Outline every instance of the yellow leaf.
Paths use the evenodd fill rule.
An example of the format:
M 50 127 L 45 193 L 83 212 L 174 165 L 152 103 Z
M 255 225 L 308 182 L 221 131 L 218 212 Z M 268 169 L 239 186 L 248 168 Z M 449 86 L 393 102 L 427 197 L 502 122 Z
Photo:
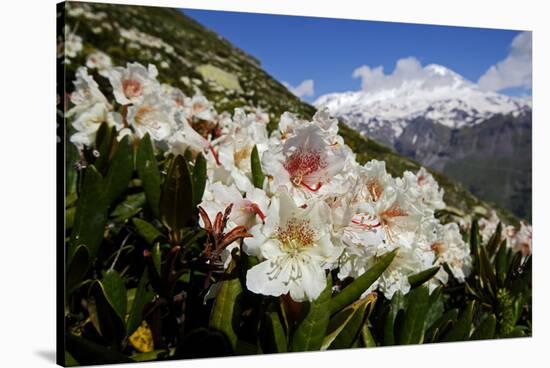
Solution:
M 147 324 L 144 320 L 141 325 L 129 338 L 131 345 L 140 352 L 145 353 L 151 352 L 154 350 L 154 346 L 152 334 L 151 330 Z

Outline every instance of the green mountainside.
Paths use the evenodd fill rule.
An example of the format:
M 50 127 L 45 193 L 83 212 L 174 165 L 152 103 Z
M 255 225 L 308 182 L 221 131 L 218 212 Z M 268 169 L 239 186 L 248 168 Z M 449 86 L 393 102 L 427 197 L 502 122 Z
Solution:
M 174 85 L 190 96 L 199 90 L 213 103 L 218 111 L 232 111 L 236 107 L 244 107 L 252 110 L 258 107 L 270 113 L 271 128 L 277 124 L 279 115 L 288 110 L 304 118 L 310 118 L 315 112 L 315 108 L 297 98 L 262 68 L 259 60 L 239 49 L 215 33 L 207 29 L 178 10 L 166 8 L 86 3 L 67 3 L 66 22 L 70 32 L 82 37 L 83 49 L 67 66 L 66 81 L 72 81 L 77 67 L 85 65 L 87 55 L 97 50 L 107 53 L 112 59 L 114 65 L 124 65 L 128 62 L 153 63 L 159 68 L 159 81 Z M 341 124 L 340 134 L 357 155 L 358 161 L 362 163 L 374 159 L 386 161 L 388 170 L 392 175 L 400 175 L 406 170 L 416 171 L 420 167 L 418 163 L 399 154 Z M 468 191 L 460 184 L 439 173 L 432 171 L 436 179 L 445 190 L 445 200 L 453 212 L 487 214 L 495 206 L 479 199 Z M 508 211 L 496 208 L 500 216 L 513 224 L 518 220 Z M 108 84 L 105 78 L 97 76 L 96 80 L 108 89 Z M 72 91 L 72 85 L 68 84 L 67 90 Z

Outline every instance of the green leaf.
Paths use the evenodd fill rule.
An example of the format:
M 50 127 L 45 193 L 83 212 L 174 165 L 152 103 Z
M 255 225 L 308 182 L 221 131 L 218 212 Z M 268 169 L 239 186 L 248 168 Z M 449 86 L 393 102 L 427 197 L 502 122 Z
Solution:
M 122 363 L 130 363 L 134 361 L 125 355 L 116 351 L 114 351 L 106 347 L 90 341 L 81 337 L 76 336 L 71 333 L 66 333 L 66 339 L 67 349 L 70 353 L 80 364 L 85 365 L 111 364 Z
M 495 231 L 492 235 L 487 244 L 486 247 L 487 252 L 489 257 L 492 257 L 496 252 L 501 242 L 502 227 L 502 223 L 500 222 L 499 222 Z
M 83 171 L 84 175 L 81 194 L 77 202 L 77 205 L 67 258 L 69 265 L 76 252 L 76 250 L 81 244 L 87 247 L 91 262 L 95 259 L 100 244 L 103 238 L 103 233 L 107 215 L 107 207 L 104 194 L 103 178 L 92 164 Z
M 378 278 L 387 268 L 396 256 L 398 249 L 393 250 L 393 251 L 383 255 L 371 268 L 362 275 L 357 278 L 332 299 L 330 303 L 330 314 L 333 314 L 344 308 L 345 306 L 349 305 L 358 299 Z
M 476 262 L 475 256 L 478 254 L 478 249 L 480 241 L 479 229 L 478 220 L 474 219 L 471 226 L 470 233 L 470 244 L 471 254 L 474 255 L 474 263 Z M 477 265 L 474 264 L 473 266 L 475 268 Z
M 331 331 L 331 325 L 336 317 L 350 307 L 352 311 L 350 318 L 343 324 L 341 324 L 337 330 L 339 330 L 329 343 L 329 349 L 343 349 L 352 347 L 353 345 L 358 339 L 361 333 L 361 330 L 366 321 L 368 311 L 376 300 L 376 296 L 372 294 L 367 297 L 367 298 L 359 300 L 335 315 L 331 320 L 328 330 Z
M 152 255 L 153 263 L 154 265 L 158 275 L 162 274 L 161 273 L 161 258 L 162 254 L 160 249 L 160 245 L 161 244 L 157 243 L 153 246 L 152 251 Z
M 364 323 L 361 332 L 362 339 L 364 346 L 368 348 L 377 346 L 376 342 L 372 334 L 368 325 L 368 323 Z
M 430 304 L 430 297 L 428 287 L 422 286 L 415 289 L 411 290 L 407 296 L 407 305 L 404 316 L 403 327 L 398 333 L 398 344 L 420 344 L 424 341 L 425 325 L 426 318 Z
M 210 318 L 209 325 L 212 328 L 224 333 L 229 340 L 234 351 L 237 346 L 238 338 L 234 329 L 235 321 L 239 314 L 239 307 L 237 300 L 242 292 L 241 282 L 238 277 L 235 277 L 231 276 L 221 282 L 222 284 L 218 294 L 215 299 Z
M 141 277 L 138 285 L 136 291 L 133 303 L 132 303 L 129 315 L 127 322 L 127 330 L 126 335 L 129 336 L 138 328 L 143 320 L 143 310 L 146 304 L 151 301 L 155 294 L 148 287 L 148 275 L 146 271 L 144 271 Z
M 207 179 L 207 168 L 206 161 L 203 155 L 199 153 L 195 161 L 193 172 L 193 208 L 194 208 L 201 203 Z
M 88 269 L 90 262 L 90 258 L 88 250 L 85 245 L 79 245 L 77 248 L 67 269 L 67 274 L 66 283 L 67 291 L 70 292 L 77 286 L 85 275 Z
M 161 177 L 158 165 L 154 152 L 154 148 L 152 142 L 148 133 L 141 139 L 141 140 L 136 153 L 136 166 L 138 174 L 142 182 L 143 188 L 150 208 L 153 214 L 157 218 L 159 218 L 159 208 L 161 192 Z
M 475 305 L 475 301 L 471 301 L 467 303 L 466 308 L 462 312 L 459 317 L 456 323 L 448 333 L 443 337 L 442 341 L 446 342 L 455 341 L 464 341 L 469 338 Z
M 405 308 L 405 300 L 401 292 L 397 291 L 393 296 L 388 308 L 385 320 L 384 321 L 384 332 L 382 340 L 384 346 L 395 345 L 396 341 L 395 332 L 395 322 L 400 311 L 403 311 Z
M 156 240 L 164 236 L 154 225 L 153 225 L 146 221 L 142 220 L 138 218 L 133 218 L 132 221 L 135 226 L 138 233 L 149 245 L 154 245 Z
M 459 311 L 455 308 L 450 310 L 449 310 L 443 314 L 440 318 L 429 327 L 426 333 L 426 341 L 430 342 L 434 342 L 438 341 L 439 336 L 446 333 L 449 328 L 453 325 L 458 317 Z
M 137 353 L 130 356 L 130 357 L 133 361 L 138 362 L 156 361 L 161 360 L 168 359 L 173 353 L 174 348 L 170 349 L 160 349 L 145 353 Z
M 263 319 L 260 332 L 261 332 L 261 345 L 263 353 L 270 353 L 287 352 L 287 339 L 279 311 L 271 304 Z
M 495 296 L 497 288 L 497 283 L 496 272 L 490 260 L 485 247 L 482 246 L 477 248 L 479 252 L 478 257 L 480 264 L 480 277 L 482 281 L 482 285 L 486 287 L 490 295 Z
M 124 281 L 118 273 L 114 270 L 108 270 L 104 275 L 102 281 L 103 289 L 108 300 L 111 305 L 121 319 L 125 320 L 126 313 L 127 307 L 127 293 Z
M 126 197 L 124 201 L 117 205 L 110 215 L 113 219 L 114 222 L 120 223 L 124 222 L 130 218 L 134 216 L 141 211 L 146 202 L 145 195 L 142 191 L 141 193 L 131 194 Z
M 133 155 L 133 149 L 129 140 L 130 136 L 125 136 L 118 144 L 116 150 L 110 163 L 108 169 L 105 179 L 105 186 L 106 196 L 108 203 L 111 203 L 124 193 L 127 188 L 133 173 L 134 168 Z
M 320 349 L 329 323 L 330 312 L 329 308 L 331 299 L 332 287 L 332 280 L 329 274 L 327 280 L 327 284 L 324 290 L 317 299 L 307 304 L 309 308 L 308 313 L 296 328 L 291 340 L 291 350 L 295 352 L 302 351 L 315 351 Z
M 495 264 L 498 282 L 501 287 L 503 286 L 506 279 L 508 267 L 509 249 L 505 245 L 503 241 L 498 250 L 495 261 Z
M 469 340 L 475 340 L 492 339 L 495 337 L 496 325 L 496 318 L 494 314 L 489 314 L 485 316 L 485 317 L 474 331 Z
M 262 190 L 265 177 L 262 171 L 261 162 L 258 151 L 256 146 L 254 146 L 254 147 L 251 154 L 251 166 L 253 183 L 256 188 L 261 188 Z
M 100 335 L 109 343 L 112 349 L 119 350 L 121 346 L 122 339 L 126 336 L 126 330 L 124 317 L 120 318 L 120 312 L 113 306 L 114 302 L 119 304 L 117 308 L 122 309 L 120 301 L 111 301 L 108 296 L 102 281 L 96 281 L 91 284 L 87 305 L 90 319 Z M 117 294 L 122 292 L 115 292 L 111 290 L 111 294 Z M 110 297 L 113 299 L 118 297 Z
M 64 366 L 69 367 L 78 366 L 80 365 L 72 355 L 67 351 L 64 352 L 65 356 L 65 362 Z
M 171 231 L 178 232 L 182 230 L 191 218 L 193 211 L 193 198 L 192 185 L 186 161 L 180 154 L 172 162 L 169 168 L 168 173 L 162 191 L 160 205 L 160 209 L 161 219 L 164 225 Z
M 501 338 L 513 338 L 524 337 L 526 336 L 524 331 L 517 327 L 511 331 L 502 335 Z
M 430 326 L 434 323 L 444 314 L 445 310 L 444 302 L 441 297 L 442 290 L 442 286 L 439 286 L 431 292 L 430 297 L 430 306 L 426 318 L 426 327 Z
M 439 266 L 435 266 L 419 272 L 408 277 L 409 284 L 411 285 L 411 289 L 419 286 L 430 280 L 438 272 L 440 268 Z
M 102 123 L 99 128 L 96 134 L 96 138 L 95 147 L 99 155 L 94 161 L 94 165 L 98 170 L 99 172 L 104 173 L 110 159 L 116 137 L 116 131 L 115 127 L 109 127 L 107 123 Z

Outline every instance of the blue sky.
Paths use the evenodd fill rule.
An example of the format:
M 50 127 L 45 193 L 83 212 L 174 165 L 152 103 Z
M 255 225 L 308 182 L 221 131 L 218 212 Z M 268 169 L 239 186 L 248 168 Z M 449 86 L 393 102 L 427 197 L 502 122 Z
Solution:
M 373 67 L 382 65 L 385 73 L 391 73 L 398 59 L 414 56 L 423 66 L 432 63 L 444 65 L 475 83 L 492 66 L 508 57 L 512 41 L 519 35 L 519 31 L 440 26 L 304 17 L 183 9 L 185 13 L 260 60 L 265 70 L 277 79 L 295 86 L 308 79 L 314 80 L 314 94 L 303 98 L 309 102 L 326 93 L 361 89 L 361 79 L 352 78 L 353 71 L 362 65 Z M 513 95 L 530 93 L 530 88 L 501 88 L 501 92 Z M 530 59 L 529 55 L 529 79 L 530 75 Z

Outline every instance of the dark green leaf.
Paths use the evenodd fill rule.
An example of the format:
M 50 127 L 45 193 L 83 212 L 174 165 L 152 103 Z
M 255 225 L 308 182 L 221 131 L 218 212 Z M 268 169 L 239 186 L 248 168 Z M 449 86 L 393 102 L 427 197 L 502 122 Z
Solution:
M 138 174 L 142 182 L 143 188 L 150 208 L 153 214 L 157 218 L 159 218 L 159 208 L 161 188 L 161 179 L 160 172 L 154 152 L 154 148 L 148 133 L 141 139 L 136 156 L 136 166 Z
M 335 337 L 329 348 L 332 349 L 343 349 L 352 347 L 359 338 L 362 328 L 365 324 L 369 308 L 372 308 L 372 304 L 376 301 L 376 296 L 372 294 L 366 298 L 358 301 L 348 308 L 355 306 L 351 317 L 344 327 Z
M 80 364 L 85 365 L 109 364 L 124 363 L 130 363 L 134 361 L 125 355 L 116 351 L 114 351 L 106 347 L 69 333 L 67 333 L 66 338 L 67 349 L 70 353 Z
M 251 154 L 251 166 L 253 182 L 254 186 L 258 188 L 262 189 L 265 177 L 262 170 L 260 157 L 256 146 L 254 146 L 254 147 Z
M 459 313 L 458 309 L 455 308 L 447 311 L 435 322 L 427 329 L 426 335 L 426 341 L 430 342 L 434 342 L 438 340 L 438 337 L 442 334 L 446 333 L 449 328 L 455 323 Z
M 129 336 L 139 327 L 144 318 L 143 314 L 143 310 L 146 304 L 151 301 L 155 294 L 148 287 L 148 276 L 146 270 L 142 275 L 138 284 L 135 295 L 134 300 L 132 304 L 127 322 L 127 331 L 126 335 Z
M 497 287 L 497 283 L 496 272 L 490 260 L 485 247 L 482 246 L 478 248 L 479 253 L 478 257 L 480 264 L 481 273 L 480 276 L 484 286 L 488 289 L 487 291 L 494 297 L 496 294 Z
M 98 170 L 99 172 L 104 173 L 110 159 L 116 137 L 116 132 L 115 127 L 109 127 L 107 123 L 102 123 L 99 128 L 96 134 L 96 138 L 95 147 L 99 156 L 94 160 L 94 165 Z
M 66 281 L 67 289 L 70 292 L 78 285 L 86 273 L 88 269 L 90 263 L 90 259 L 88 250 L 85 245 L 78 246 L 72 259 L 67 269 L 67 277 Z
M 87 304 L 88 306 L 88 311 L 90 315 L 90 319 L 100 335 L 110 344 L 110 347 L 117 350 L 121 348 L 122 339 L 126 336 L 126 329 L 124 319 L 120 317 L 120 312 L 115 309 L 113 302 L 108 299 L 107 293 L 102 282 L 96 281 L 91 285 Z
M 444 335 L 442 341 L 446 342 L 455 341 L 464 341 L 468 339 L 470 335 L 472 320 L 475 306 L 475 302 L 472 301 L 467 303 L 466 307 L 461 313 L 456 323 L 448 333 Z
M 386 317 L 384 321 L 383 346 L 395 345 L 396 341 L 395 330 L 395 322 L 398 314 L 405 309 L 405 300 L 401 292 L 397 291 L 393 296 L 391 302 L 388 307 Z
M 159 276 L 161 273 L 161 258 L 162 254 L 160 249 L 160 245 L 161 244 L 157 243 L 153 246 L 152 251 L 152 255 L 153 263 L 158 274 Z
M 439 266 L 435 266 L 419 272 L 408 277 L 409 284 L 411 285 L 411 288 L 415 288 L 423 284 L 431 279 L 438 272 L 440 268 Z
M 377 346 L 376 341 L 373 336 L 368 325 L 368 323 L 364 323 L 361 332 L 362 339 L 364 346 L 368 348 Z
M 166 359 L 170 357 L 172 348 L 171 350 L 165 349 L 160 349 L 149 352 L 143 353 L 139 353 L 131 355 L 130 357 L 133 361 L 138 362 L 156 361 Z
M 474 331 L 470 339 L 473 340 L 492 339 L 495 337 L 496 323 L 496 318 L 494 314 L 489 314 L 485 316 L 485 317 Z
M 497 278 L 500 286 L 502 287 L 506 279 L 508 267 L 508 258 L 509 250 L 503 241 L 500 246 L 496 256 L 495 263 Z
M 426 318 L 426 327 L 430 326 L 434 323 L 445 313 L 445 308 L 442 297 L 441 299 L 442 286 L 439 286 L 431 292 L 430 297 L 430 306 Z
M 407 296 L 407 306 L 405 311 L 402 329 L 398 333 L 398 344 L 421 344 L 424 340 L 425 327 L 426 318 L 430 304 L 430 299 L 428 287 L 422 286 L 412 290 L 411 290 Z
M 271 304 L 271 306 L 265 314 L 261 327 L 261 339 L 262 351 L 265 353 L 287 352 L 287 339 L 284 327 L 278 309 Z
M 116 223 L 121 223 L 125 221 L 134 216 L 141 211 L 146 202 L 145 195 L 142 191 L 141 193 L 131 194 L 126 197 L 124 201 L 117 205 L 110 215 Z
M 164 225 L 171 231 L 178 232 L 182 230 L 191 218 L 193 211 L 193 196 L 191 179 L 189 173 L 187 164 L 183 156 L 178 155 L 171 163 L 162 191 L 160 206 L 161 219 Z
M 393 250 L 393 251 L 383 255 L 370 269 L 356 279 L 333 298 L 330 303 L 330 313 L 333 314 L 357 300 L 378 278 L 386 269 L 393 260 L 397 253 L 398 249 Z
M 195 208 L 202 200 L 207 178 L 207 168 L 206 161 L 203 155 L 199 153 L 195 161 L 193 172 L 193 207 Z
M 229 340 L 234 351 L 237 345 L 238 338 L 234 329 L 235 321 L 239 314 L 239 307 L 237 300 L 242 292 L 241 282 L 238 277 L 231 276 L 220 282 L 222 283 L 218 294 L 215 299 L 210 318 L 209 325 L 212 328 L 224 333 Z
M 502 224 L 503 223 L 499 222 L 495 231 L 492 235 L 488 242 L 486 246 L 487 253 L 489 257 L 489 258 L 493 257 L 497 250 L 501 242 L 502 226 Z
M 111 305 L 121 319 L 125 320 L 126 313 L 127 307 L 127 293 L 124 281 L 118 273 L 114 270 L 108 270 L 104 275 L 102 281 L 103 289 L 108 300 Z
M 327 285 L 325 289 L 315 301 L 308 303 L 309 309 L 307 314 L 303 320 L 298 325 L 292 337 L 291 344 L 291 350 L 295 352 L 304 351 L 315 351 L 320 349 L 328 326 L 330 314 L 329 307 L 331 299 L 332 287 L 332 280 L 329 274 L 327 281 Z
M 133 149 L 129 140 L 130 136 L 125 136 L 118 144 L 116 150 L 110 163 L 108 169 L 105 179 L 105 186 L 106 196 L 108 203 L 111 203 L 124 193 L 127 188 L 133 173 L 134 166 L 133 157 Z
M 107 215 L 107 207 L 104 194 L 103 178 L 93 165 L 85 168 L 81 194 L 77 202 L 77 206 L 67 258 L 70 264 L 78 246 L 85 245 L 88 249 L 91 262 L 95 259 L 99 246 L 103 238 L 103 233 Z
M 137 218 L 133 218 L 132 221 L 136 227 L 138 233 L 149 245 L 154 245 L 156 240 L 164 236 L 155 226 L 154 226 L 148 222 Z

